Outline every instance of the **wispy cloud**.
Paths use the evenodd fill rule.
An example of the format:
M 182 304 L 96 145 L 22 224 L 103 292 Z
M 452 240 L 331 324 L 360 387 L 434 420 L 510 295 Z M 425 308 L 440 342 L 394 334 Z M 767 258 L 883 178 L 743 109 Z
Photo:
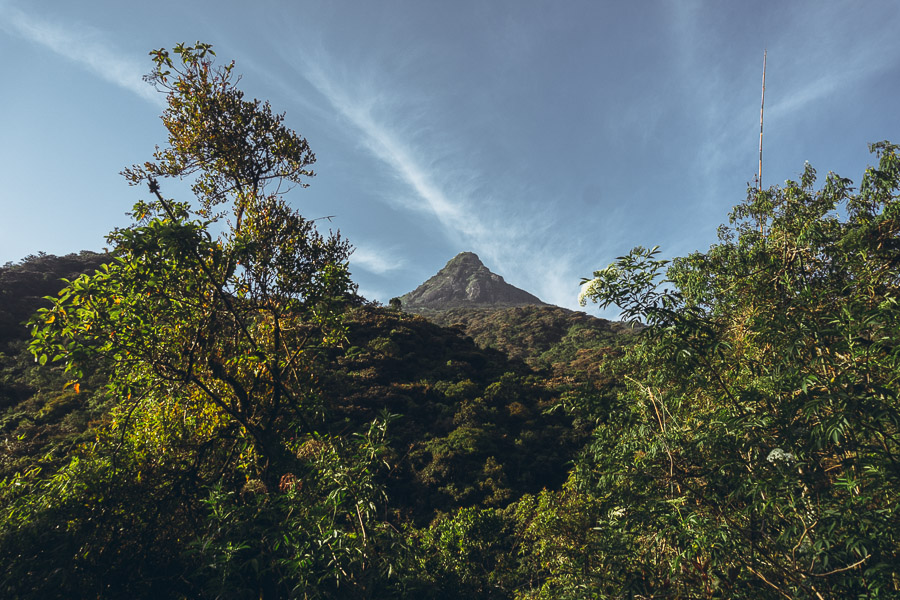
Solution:
M 351 94 L 339 85 L 318 65 L 307 63 L 304 69 L 305 77 L 342 117 L 363 133 L 363 142 L 373 155 L 391 167 L 395 173 L 414 193 L 408 207 L 426 211 L 434 215 L 448 231 L 472 238 L 479 238 L 488 234 L 487 228 L 465 205 L 459 198 L 452 199 L 436 181 L 427 164 L 421 157 L 417 158 L 411 144 L 386 124 L 375 118 L 373 113 L 378 107 L 379 93 L 371 89 L 364 94 Z
M 861 83 L 896 67 L 900 61 L 900 39 L 896 34 L 898 19 L 895 7 L 884 11 L 886 6 L 873 6 L 871 12 L 857 19 L 856 7 L 852 5 L 824 4 L 820 10 L 808 11 L 794 7 L 794 17 L 805 23 L 808 31 L 815 31 L 817 35 L 805 35 L 794 30 L 785 31 L 777 42 L 769 47 L 769 58 L 775 58 L 772 80 L 782 98 L 766 107 L 767 117 L 787 116 L 798 111 L 808 111 L 819 103 L 833 99 L 845 102 L 840 96 L 859 88 Z M 846 18 L 852 14 L 853 19 Z
M 397 257 L 392 253 L 383 249 L 377 249 L 356 244 L 353 253 L 350 258 L 351 266 L 357 265 L 369 272 L 380 275 L 385 273 L 403 268 L 407 262 L 405 259 Z
M 522 209 L 515 215 L 507 204 L 494 201 L 490 191 L 498 184 L 467 166 L 445 158 L 446 153 L 462 155 L 466 152 L 457 152 L 451 139 L 440 152 L 433 144 L 416 144 L 415 119 L 407 112 L 402 112 L 403 126 L 393 125 L 402 116 L 395 106 L 398 102 L 388 96 L 386 91 L 369 84 L 363 84 L 364 90 L 342 86 L 332 74 L 340 70 L 321 66 L 331 64 L 320 55 L 315 62 L 304 62 L 303 75 L 340 115 L 362 134 L 363 145 L 371 154 L 389 167 L 395 175 L 412 192 L 398 199 L 408 209 L 422 212 L 435 217 L 449 238 L 480 254 L 493 268 L 503 270 L 511 276 L 522 275 L 531 270 L 531 278 L 543 279 L 544 273 L 534 278 L 534 271 L 541 268 L 534 260 L 534 245 L 551 228 L 553 218 L 550 210 L 528 205 L 528 201 L 520 196 L 518 200 Z M 545 271 L 548 275 L 559 272 L 556 265 Z M 510 186 L 505 193 L 514 195 L 519 191 Z
M 63 25 L 43 19 L 6 4 L 0 4 L 0 29 L 45 47 L 62 57 L 77 64 L 93 74 L 158 106 L 164 105 L 164 98 L 143 80 L 142 76 L 146 68 L 145 61 L 124 57 L 110 44 L 103 40 L 103 36 L 95 29 L 84 24 L 70 23 Z
M 494 172 L 489 173 L 471 163 L 465 140 L 456 137 L 452 129 L 442 128 L 442 108 L 421 92 L 383 83 L 375 74 L 379 72 L 377 65 L 355 69 L 335 61 L 324 51 L 307 48 L 302 52 L 282 50 L 282 55 L 325 101 L 339 122 L 353 131 L 362 148 L 383 164 L 401 186 L 384 195 L 386 202 L 434 219 L 451 246 L 476 252 L 491 269 L 503 275 L 510 283 L 529 290 L 548 302 L 575 308 L 584 254 L 596 256 L 596 249 L 579 238 L 558 230 L 557 198 L 529 189 L 529 182 Z M 371 254 L 361 247 L 351 258 L 351 263 L 377 275 L 403 266 L 390 258 Z
M 798 111 L 806 109 L 815 103 L 846 90 L 851 90 L 861 80 L 875 75 L 891 66 L 885 55 L 882 60 L 874 59 L 876 54 L 883 54 L 873 52 L 871 57 L 864 51 L 851 59 L 832 63 L 829 72 L 813 78 L 798 76 L 799 80 L 788 89 L 784 99 L 767 108 L 767 114 L 770 118 L 775 116 L 784 117 Z

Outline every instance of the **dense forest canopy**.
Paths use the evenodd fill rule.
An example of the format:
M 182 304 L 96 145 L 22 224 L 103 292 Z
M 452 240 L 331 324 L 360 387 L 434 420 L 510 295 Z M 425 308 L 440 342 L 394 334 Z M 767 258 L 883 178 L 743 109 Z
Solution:
M 441 315 L 446 328 L 400 310 L 372 305 L 358 297 L 346 264 L 351 246 L 336 233 L 323 234 L 282 198 L 286 188 L 307 185 L 315 158 L 308 144 L 263 102 L 244 100 L 231 65 L 217 66 L 209 44 L 153 50 L 150 82 L 166 95 L 167 142 L 148 162 L 124 170 L 129 183 L 146 186 L 151 198 L 134 206 L 132 226 L 110 233 L 111 254 L 33 258 L 0 269 L 0 431 L 4 445 L 0 470 L 0 587 L 5 598 L 198 598 L 890 598 L 900 594 L 898 339 L 900 328 L 900 159 L 897 146 L 884 141 L 871 146 L 879 165 L 868 169 L 858 185 L 831 173 L 818 191 L 812 166 L 782 187 L 749 191 L 710 250 L 664 262 L 656 249 L 637 248 L 584 281 L 583 300 L 618 306 L 635 327 L 597 325 L 548 306 Z M 167 180 L 192 177 L 194 201 L 167 199 Z M 29 342 L 20 323 L 35 309 Z

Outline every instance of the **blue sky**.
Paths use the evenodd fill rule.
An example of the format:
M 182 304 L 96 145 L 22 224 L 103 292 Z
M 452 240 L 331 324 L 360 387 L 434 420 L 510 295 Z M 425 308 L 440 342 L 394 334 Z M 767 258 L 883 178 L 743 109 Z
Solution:
M 857 181 L 871 160 L 866 144 L 883 139 L 900 142 L 900 4 L 894 1 L 626 2 L 430 1 L 380 2 L 139 2 L 0 0 L 0 264 L 40 251 L 58 254 L 103 247 L 106 232 L 129 223 L 124 213 L 147 192 L 127 186 L 118 171 L 145 160 L 166 139 L 159 118 L 163 99 L 140 79 L 150 69 L 149 50 L 199 40 L 212 43 L 221 61 L 235 60 L 246 95 L 268 100 L 310 144 L 318 158 L 310 188 L 293 190 L 287 198 L 308 218 L 336 215 L 332 223 L 357 247 L 350 266 L 363 295 L 385 302 L 414 288 L 460 251 L 475 251 L 492 271 L 549 302 L 575 309 L 580 280 L 637 245 L 659 245 L 668 257 L 706 249 L 756 174 L 762 55 L 768 49 L 763 180 L 767 186 L 798 176 L 807 160 L 824 176 L 830 170 Z M 188 192 L 170 184 L 166 191 L 176 197 Z

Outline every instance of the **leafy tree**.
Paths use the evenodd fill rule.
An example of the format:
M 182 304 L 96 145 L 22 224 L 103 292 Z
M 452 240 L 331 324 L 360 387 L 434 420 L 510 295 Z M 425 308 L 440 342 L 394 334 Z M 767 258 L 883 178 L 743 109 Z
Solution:
M 516 573 L 515 539 L 511 525 L 512 519 L 503 511 L 496 509 L 480 509 L 473 507 L 459 509 L 454 514 L 438 516 L 428 528 L 414 532 L 413 544 L 416 551 L 411 565 L 414 572 L 407 575 L 412 596 L 418 598 L 474 597 L 479 598 L 509 598 L 511 594 L 510 586 L 517 584 Z
M 637 248 L 585 282 L 584 298 L 622 307 L 625 318 L 644 320 L 649 326 L 615 368 L 624 385 L 603 410 L 594 409 L 595 438 L 573 472 L 571 486 L 597 500 L 595 534 L 607 540 L 592 569 L 596 594 L 612 598 L 626 592 L 645 597 L 741 597 L 756 598 L 895 597 L 900 590 L 900 518 L 895 494 L 900 482 L 900 404 L 898 400 L 900 309 L 900 160 L 897 146 L 883 141 L 872 146 L 880 166 L 867 169 L 857 192 L 848 180 L 829 173 L 823 188 L 814 191 L 815 172 L 808 164 L 799 181 L 760 192 L 751 190 L 709 251 L 668 262 L 658 258 L 658 249 Z
M 129 183 L 147 185 L 152 199 L 134 205 L 132 226 L 110 233 L 114 257 L 94 273 L 76 278 L 33 318 L 32 351 L 39 363 L 62 363 L 75 393 L 81 393 L 82 377 L 93 364 L 110 364 L 108 392 L 115 400 L 106 425 L 59 470 L 45 474 L 35 467 L 0 483 L 0 553 L 6 566 L 0 589 L 13 596 L 44 597 L 52 589 L 101 596 L 216 595 L 226 586 L 231 597 L 327 596 L 339 587 L 365 597 L 391 566 L 393 530 L 378 523 L 378 507 L 384 500 L 375 476 L 380 467 L 386 419 L 380 419 L 361 445 L 330 440 L 316 433 L 323 411 L 319 380 L 323 352 L 344 340 L 341 312 L 355 291 L 346 266 L 350 245 L 337 234 L 322 235 L 281 196 L 292 185 L 305 186 L 315 159 L 307 144 L 266 103 L 245 100 L 233 76 L 233 64 L 215 67 L 211 46 L 200 44 L 151 51 L 155 69 L 146 79 L 166 94 L 168 105 L 162 117 L 168 131 L 168 145 L 156 151 L 152 160 L 123 171 Z M 162 195 L 162 180 L 191 177 L 195 202 L 178 202 Z M 73 566 L 43 587 L 31 573 L 50 573 L 55 563 Z M 327 452 L 304 452 L 311 444 L 332 449 Z M 302 558 L 308 548 L 316 548 L 313 558 Z
M 181 57 L 177 66 L 165 49 L 151 52 L 157 69 L 147 78 L 167 93 L 168 107 L 162 116 L 169 133 L 169 146 L 156 151 L 154 160 L 123 172 L 132 184 L 146 183 L 155 199 L 134 206 L 135 224 L 108 236 L 118 258 L 92 275 L 77 279 L 36 319 L 33 350 L 40 360 L 63 360 L 77 380 L 80 366 L 101 357 L 113 361 L 115 373 L 111 382 L 125 409 L 171 403 L 192 411 L 209 412 L 238 427 L 264 470 L 285 454 L 276 439 L 286 418 L 302 422 L 316 409 L 308 358 L 311 348 L 340 340 L 339 305 L 352 290 L 346 267 L 350 246 L 337 235 L 322 237 L 310 222 L 289 207 L 280 194 L 285 184 L 302 183 L 314 158 L 305 140 L 284 126 L 282 115 L 272 115 L 269 105 L 243 100 L 243 93 L 232 86 L 232 65 L 215 69 L 208 44 L 173 49 Z M 196 208 L 164 198 L 158 177 L 183 177 L 195 175 Z M 212 214 L 215 206 L 228 202 L 235 220 L 214 237 L 212 232 L 226 214 Z M 275 192 L 265 193 L 268 184 L 275 184 Z

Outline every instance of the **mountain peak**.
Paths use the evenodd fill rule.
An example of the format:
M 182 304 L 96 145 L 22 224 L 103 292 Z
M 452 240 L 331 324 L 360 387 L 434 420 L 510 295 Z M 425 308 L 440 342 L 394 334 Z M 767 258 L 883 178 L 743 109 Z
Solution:
M 448 262 L 447 266 L 458 264 L 470 264 L 476 266 L 484 266 L 477 254 L 470 252 L 461 252 Z
M 486 308 L 531 305 L 546 305 L 541 300 L 529 293 L 505 282 L 501 276 L 491 272 L 474 252 L 462 252 L 449 261 L 440 271 L 414 290 L 400 297 L 403 308 L 414 312 L 418 310 L 446 310 L 451 308 L 474 307 Z

